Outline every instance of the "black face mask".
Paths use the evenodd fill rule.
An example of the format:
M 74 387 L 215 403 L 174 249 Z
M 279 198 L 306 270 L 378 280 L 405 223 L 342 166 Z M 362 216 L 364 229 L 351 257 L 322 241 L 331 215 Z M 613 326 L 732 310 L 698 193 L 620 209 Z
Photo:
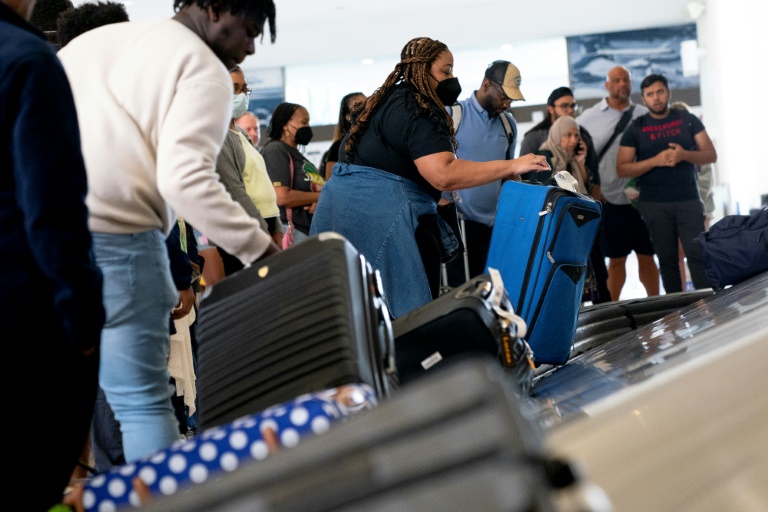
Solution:
M 454 77 L 443 80 L 437 84 L 436 93 L 445 106 L 450 106 L 454 104 L 458 98 L 462 90 L 458 78 Z
M 312 128 L 305 126 L 297 129 L 295 135 L 295 141 L 297 145 L 307 145 L 311 140 L 313 136 Z

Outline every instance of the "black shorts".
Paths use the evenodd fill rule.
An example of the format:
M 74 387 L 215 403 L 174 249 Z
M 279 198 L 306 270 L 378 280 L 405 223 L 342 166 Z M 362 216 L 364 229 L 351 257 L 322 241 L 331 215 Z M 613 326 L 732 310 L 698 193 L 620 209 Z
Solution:
M 604 253 L 608 258 L 619 258 L 626 257 L 633 251 L 640 255 L 654 255 L 654 250 L 648 229 L 638 210 L 631 205 L 616 205 L 609 203 L 604 203 L 602 209 L 600 230 L 601 242 Z

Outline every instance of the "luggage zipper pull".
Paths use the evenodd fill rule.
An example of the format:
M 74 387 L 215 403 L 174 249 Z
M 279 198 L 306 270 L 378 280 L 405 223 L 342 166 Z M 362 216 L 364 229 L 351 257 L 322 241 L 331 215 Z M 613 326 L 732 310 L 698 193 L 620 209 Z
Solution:
M 526 359 L 529 366 L 533 371 L 536 371 L 536 366 L 534 360 L 534 354 L 532 350 L 528 344 L 527 341 L 523 340 L 525 344 L 526 350 Z
M 538 214 L 539 216 L 543 216 L 548 214 L 552 212 L 552 202 L 548 202 L 544 210 L 539 212 Z
M 547 256 L 551 263 L 554 264 L 555 262 L 555 261 L 551 254 L 551 251 L 548 251 L 547 254 Z

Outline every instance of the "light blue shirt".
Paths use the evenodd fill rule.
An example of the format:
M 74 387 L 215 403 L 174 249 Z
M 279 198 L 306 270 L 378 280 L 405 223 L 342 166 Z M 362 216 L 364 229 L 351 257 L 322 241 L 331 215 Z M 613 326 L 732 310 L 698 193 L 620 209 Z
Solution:
M 514 158 L 514 152 L 517 144 L 518 132 L 516 121 L 512 115 L 508 115 L 514 134 L 513 139 L 510 143 L 500 117 L 490 117 L 488 112 L 480 105 L 475 95 L 476 91 L 466 99 L 459 102 L 462 107 L 462 116 L 456 136 L 458 146 L 456 153 L 458 158 L 473 161 L 505 160 L 508 151 L 511 158 Z M 501 186 L 501 179 L 485 185 L 457 191 L 457 206 L 459 211 L 466 219 L 490 226 L 494 223 L 498 197 Z

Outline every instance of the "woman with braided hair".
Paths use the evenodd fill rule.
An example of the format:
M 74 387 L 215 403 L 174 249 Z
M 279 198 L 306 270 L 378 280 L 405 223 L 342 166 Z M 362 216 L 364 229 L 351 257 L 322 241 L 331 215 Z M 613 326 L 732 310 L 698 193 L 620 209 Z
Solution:
M 455 102 L 462 89 L 453 74 L 453 55 L 444 43 L 425 37 L 410 40 L 402 50 L 400 61 L 384 82 L 364 103 L 342 145 L 345 149 L 345 159 L 337 163 L 319 199 L 310 234 L 333 230 L 347 238 L 380 273 L 389 310 L 394 317 L 399 317 L 436 298 L 439 290 L 440 261 L 450 258 L 457 249 L 458 243 L 453 231 L 437 214 L 437 203 L 443 191 L 474 187 L 527 172 L 549 169 L 545 158 L 531 154 L 512 160 L 477 162 L 457 159 L 455 153 L 456 143 L 452 121 L 444 107 Z

